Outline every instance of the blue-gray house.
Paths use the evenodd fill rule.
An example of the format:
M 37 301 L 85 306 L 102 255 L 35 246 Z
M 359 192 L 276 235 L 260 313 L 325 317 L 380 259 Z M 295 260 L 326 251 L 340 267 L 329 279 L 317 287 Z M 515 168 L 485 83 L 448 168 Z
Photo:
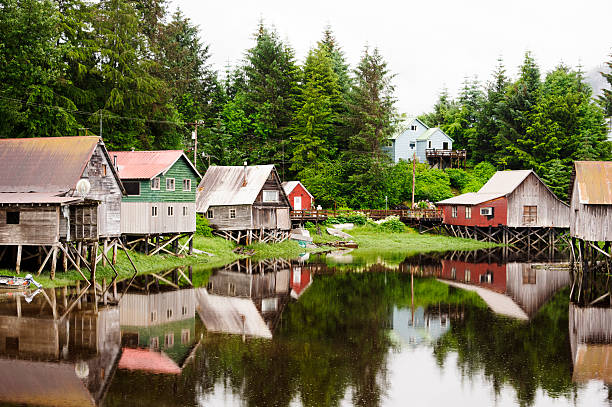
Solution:
M 392 158 L 396 164 L 400 160 L 412 160 L 415 154 L 418 162 L 436 165 L 437 161 L 430 162 L 432 157 L 437 158 L 443 152 L 450 155 L 452 150 L 453 139 L 446 134 L 440 129 L 436 127 L 430 128 L 417 118 L 413 117 L 407 119 L 400 124 L 397 132 L 388 139 L 388 144 L 383 148 Z

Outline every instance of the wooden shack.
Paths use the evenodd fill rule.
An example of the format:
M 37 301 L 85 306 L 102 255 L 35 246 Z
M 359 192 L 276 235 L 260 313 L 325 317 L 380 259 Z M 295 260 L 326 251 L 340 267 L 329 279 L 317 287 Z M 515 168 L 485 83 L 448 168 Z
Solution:
M 132 248 L 142 247 L 144 252 L 151 254 L 162 252 L 180 254 L 192 246 L 193 235 L 196 229 L 196 216 L 195 207 L 196 189 L 201 176 L 182 150 L 170 150 L 166 151 L 114 151 L 108 153 L 112 158 L 127 194 L 123 199 L 121 205 L 121 234 L 127 237 L 128 245 Z M 186 241 L 179 245 L 179 240 L 185 237 Z
M 292 210 L 311 210 L 314 205 L 314 198 L 312 195 L 300 181 L 288 181 L 282 183 L 283 188 L 288 198 L 291 205 Z
M 283 189 L 279 175 L 273 165 L 249 166 L 210 166 L 197 189 L 196 208 L 197 212 L 205 215 L 214 229 L 216 234 L 239 243 L 243 242 L 249 245 L 253 240 L 268 241 L 282 241 L 288 238 L 291 225 L 289 201 Z
M 444 200 L 437 203 L 443 210 L 443 222 L 446 229 L 451 235 L 520 246 L 541 245 L 551 247 L 558 241 L 560 231 L 569 227 L 569 206 L 560 200 L 556 196 L 532 170 L 517 170 L 513 171 L 498 171 L 477 193 L 468 193 Z
M 113 258 L 116 259 L 117 240 L 120 235 L 121 198 L 124 190 L 102 140 L 98 137 L 53 137 L 49 138 L 0 139 L 0 259 L 12 257 L 19 273 L 22 260 L 30 259 L 31 269 L 41 271 L 50 258 L 52 278 L 55 272 L 56 256 L 60 251 L 63 255 L 64 270 L 68 268 L 68 261 L 78 269 L 82 260 L 86 264 L 88 246 L 90 250 L 90 264 L 95 265 L 99 259 L 97 252 L 99 240 L 103 242 L 105 253 L 113 247 Z

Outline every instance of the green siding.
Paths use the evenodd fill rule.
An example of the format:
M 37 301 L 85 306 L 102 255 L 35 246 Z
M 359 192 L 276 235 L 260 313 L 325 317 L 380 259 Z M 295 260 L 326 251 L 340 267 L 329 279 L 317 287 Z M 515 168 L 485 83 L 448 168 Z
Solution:
M 164 176 L 160 176 L 160 190 L 151 190 L 151 180 L 140 180 L 140 196 L 123 196 L 123 202 L 195 202 L 196 192 L 200 179 L 182 156 L 170 169 Z M 175 191 L 166 191 L 166 178 L 175 178 Z M 191 192 L 183 191 L 183 179 L 191 179 Z

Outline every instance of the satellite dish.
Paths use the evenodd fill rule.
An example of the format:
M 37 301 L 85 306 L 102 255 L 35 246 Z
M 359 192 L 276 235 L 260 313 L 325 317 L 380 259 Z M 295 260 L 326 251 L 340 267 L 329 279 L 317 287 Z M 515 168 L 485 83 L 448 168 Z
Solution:
M 75 373 L 78 378 L 82 380 L 86 379 L 89 375 L 89 368 L 87 363 L 83 361 L 78 361 L 75 365 Z
M 91 190 L 91 186 L 90 182 L 86 179 L 80 179 L 77 184 L 76 186 L 76 190 L 78 194 L 82 197 L 85 197 L 90 191 Z

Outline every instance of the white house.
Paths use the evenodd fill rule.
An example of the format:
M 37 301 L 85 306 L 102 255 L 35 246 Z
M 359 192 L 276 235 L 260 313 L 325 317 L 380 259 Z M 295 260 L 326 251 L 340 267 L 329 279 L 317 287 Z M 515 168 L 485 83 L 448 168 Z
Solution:
M 445 150 L 452 150 L 452 146 L 453 140 L 440 129 L 436 127 L 430 128 L 417 118 L 413 117 L 405 120 L 399 127 L 398 131 L 388 139 L 388 144 L 383 148 L 392 158 L 396 164 L 400 160 L 412 160 L 415 153 L 418 162 L 424 163 L 428 162 L 426 154 L 426 149 Z

